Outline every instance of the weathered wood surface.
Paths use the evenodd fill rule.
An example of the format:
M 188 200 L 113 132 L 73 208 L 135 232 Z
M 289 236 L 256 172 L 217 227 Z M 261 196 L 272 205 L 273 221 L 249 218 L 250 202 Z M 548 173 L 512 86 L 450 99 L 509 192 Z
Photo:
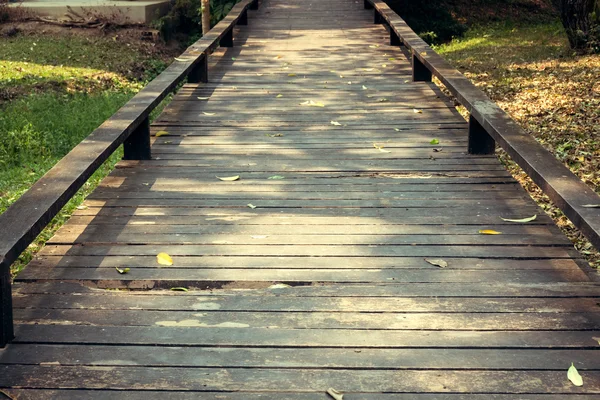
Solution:
M 511 400 L 600 399 L 600 300 L 598 280 L 553 223 L 492 156 L 467 156 L 467 125 L 435 87 L 426 82 L 411 82 L 410 63 L 399 48 L 390 47 L 388 32 L 355 0 L 318 2 L 267 0 L 235 37 L 235 47 L 216 51 L 209 61 L 209 83 L 185 85 L 150 130 L 168 132 L 153 139 L 153 161 L 123 161 L 17 278 L 14 302 L 17 325 L 15 342 L 0 352 L 0 390 L 18 399 L 288 399 L 292 400 L 325 399 L 330 386 L 345 393 L 344 399 L 475 400 Z M 575 387 L 566 378 L 571 361 L 580 370 L 585 386 Z M 175 260 L 172 266 L 158 265 L 155 254 L 167 251 Z M 501 220 L 534 216 L 538 219 L 525 225 Z M 447 268 L 434 267 L 424 259 L 446 259 Z M 215 177 L 241 175 L 240 181 L 222 182 Z M 480 235 L 482 228 L 500 231 L 500 235 Z M 170 291 L 171 287 L 186 287 L 188 292 Z M 300 105 L 311 100 L 325 107 Z M 131 268 L 121 276 L 114 268 Z

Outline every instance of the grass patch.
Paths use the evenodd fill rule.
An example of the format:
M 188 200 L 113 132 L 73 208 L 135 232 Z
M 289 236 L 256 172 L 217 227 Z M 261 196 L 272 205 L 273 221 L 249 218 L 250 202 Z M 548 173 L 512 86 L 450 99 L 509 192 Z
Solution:
M 105 35 L 86 31 L 85 35 L 69 33 L 47 35 L 31 34 L 1 39 L 0 44 L 0 214 L 10 206 L 37 180 L 84 138 L 122 106 L 150 80 L 164 68 L 178 49 L 167 51 L 149 43 L 138 41 L 120 41 L 121 35 L 126 36 L 127 32 Z M 66 220 L 122 157 L 120 149 L 99 169 L 30 246 L 12 267 L 14 274 L 22 269 L 32 257 Z M 152 114 L 160 112 L 161 107 Z
M 569 49 L 567 37 L 559 21 L 553 21 L 529 26 L 501 23 L 473 28 L 461 39 L 455 39 L 450 43 L 436 47 L 437 51 L 468 77 L 538 141 L 594 190 L 600 194 L 600 55 L 578 56 Z M 526 175 L 504 152 L 500 152 L 500 158 L 512 173 L 574 243 L 576 248 L 582 252 L 594 266 L 600 267 L 600 254 Z

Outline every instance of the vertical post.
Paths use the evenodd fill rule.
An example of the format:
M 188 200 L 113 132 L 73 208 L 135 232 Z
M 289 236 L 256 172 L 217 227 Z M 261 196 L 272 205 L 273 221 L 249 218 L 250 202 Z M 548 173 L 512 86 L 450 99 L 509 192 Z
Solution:
M 233 47 L 233 28 L 230 28 L 224 35 L 221 39 L 219 43 L 220 47 Z
M 369 0 L 364 0 L 364 9 L 373 9 L 373 6 Z
M 374 24 L 381 24 L 383 23 L 383 19 L 377 9 L 374 8 Z
M 8 343 L 14 339 L 13 313 L 12 306 L 11 281 L 10 280 L 10 266 L 0 262 L 0 348 L 4 348 Z
M 402 46 L 403 44 L 400 39 L 399 37 L 392 27 L 390 25 L 390 45 L 393 46 Z
M 200 59 L 200 61 L 196 64 L 188 75 L 188 83 L 208 83 L 208 57 L 205 53 Z
M 255 0 L 250 3 L 249 8 L 251 10 L 258 10 L 259 8 L 259 4 L 258 0 Z
M 412 63 L 413 71 L 412 69 L 413 77 L 413 81 L 416 82 L 423 81 L 428 82 L 432 82 L 432 74 L 430 70 L 417 58 L 413 51 L 412 59 Z
M 210 4 L 210 0 L 201 0 L 201 5 L 202 27 L 202 31 L 203 35 L 205 35 L 209 32 L 211 28 L 210 23 L 211 19 Z
M 247 9 L 245 9 L 240 16 L 237 22 L 237 25 L 248 25 L 248 16 Z
M 149 120 L 147 117 L 129 136 L 124 143 L 124 160 L 151 160 L 150 132 Z
M 494 140 L 480 123 L 470 114 L 469 121 L 468 152 L 469 154 L 478 155 L 489 155 L 495 153 L 495 142 Z

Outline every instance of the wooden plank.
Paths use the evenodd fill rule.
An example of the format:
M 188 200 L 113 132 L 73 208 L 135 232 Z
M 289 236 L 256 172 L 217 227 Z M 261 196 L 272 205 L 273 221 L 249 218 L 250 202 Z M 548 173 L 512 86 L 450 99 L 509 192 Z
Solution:
M 136 366 L 140 365 L 156 367 L 259 367 L 265 366 L 271 368 L 333 368 L 356 369 L 385 369 L 398 370 L 419 368 L 428 369 L 484 369 L 527 370 L 562 370 L 574 360 L 577 368 L 583 370 L 600 369 L 599 350 L 563 350 L 461 349 L 346 349 L 336 348 L 328 349 L 328 356 L 324 360 L 322 356 L 323 349 L 307 348 L 246 348 L 234 347 L 204 348 L 192 347 L 184 348 L 157 346 L 95 346 L 91 352 L 83 346 L 55 345 L 24 345 L 18 344 L 9 348 L 3 358 L 4 364 L 29 365 L 59 361 L 65 366 Z M 115 359 L 115 353 L 120 356 Z
M 419 392 L 438 392 L 443 391 L 481 393 L 532 393 L 572 394 L 585 392 L 596 393 L 600 392 L 600 374 L 595 371 L 586 371 L 585 378 L 587 383 L 584 388 L 577 388 L 564 378 L 564 371 L 530 371 L 526 372 L 494 371 L 438 371 L 422 370 L 390 371 L 386 370 L 366 371 L 291 369 L 162 368 L 143 367 L 144 374 L 140 374 L 141 367 L 29 366 L 0 366 L 0 385 L 5 386 L 9 381 L 16 386 L 62 388 L 71 388 L 126 389 L 133 386 L 148 389 L 161 389 L 166 383 L 171 389 L 180 390 L 213 391 L 226 389 L 240 391 L 275 391 L 284 385 L 287 389 L 322 393 L 324 387 L 343 387 L 345 391 L 379 392 L 383 386 L 388 393 Z

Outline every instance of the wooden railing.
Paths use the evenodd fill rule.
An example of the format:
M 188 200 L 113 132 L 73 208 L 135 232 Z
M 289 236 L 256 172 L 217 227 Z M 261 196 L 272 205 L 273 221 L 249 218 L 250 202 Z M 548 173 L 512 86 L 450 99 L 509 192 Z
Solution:
M 10 267 L 19 256 L 50 222 L 91 176 L 109 157 L 120 145 L 124 144 L 124 160 L 146 160 L 151 158 L 149 119 L 150 114 L 184 79 L 191 83 L 208 82 L 208 56 L 218 47 L 233 47 L 233 29 L 235 25 L 248 25 L 248 10 L 258 9 L 258 0 L 243 0 L 230 10 L 228 15 L 200 39 L 191 46 L 167 68 L 119 110 L 71 151 L 0 216 L 0 349 L 14 338 Z
M 468 150 L 469 154 L 493 154 L 497 142 L 512 158 L 582 232 L 596 248 L 600 249 L 600 209 L 588 205 L 600 205 L 600 196 L 584 183 L 537 142 L 467 78 L 436 53 L 386 4 L 380 0 L 364 0 L 365 9 L 374 9 L 374 23 L 386 24 L 389 29 L 391 45 L 405 46 L 412 56 L 413 81 L 431 81 L 433 76 L 437 77 L 456 98 L 470 113 L 469 124 Z

